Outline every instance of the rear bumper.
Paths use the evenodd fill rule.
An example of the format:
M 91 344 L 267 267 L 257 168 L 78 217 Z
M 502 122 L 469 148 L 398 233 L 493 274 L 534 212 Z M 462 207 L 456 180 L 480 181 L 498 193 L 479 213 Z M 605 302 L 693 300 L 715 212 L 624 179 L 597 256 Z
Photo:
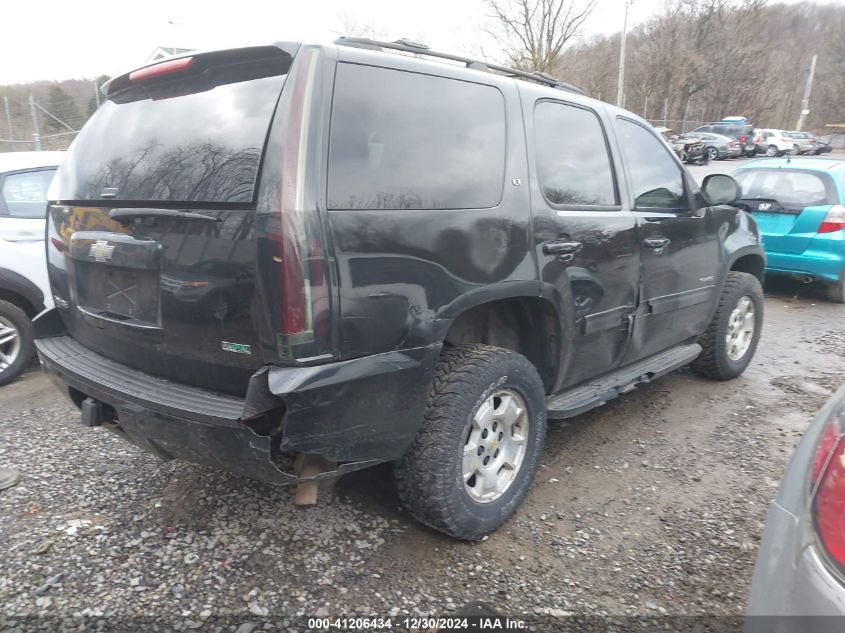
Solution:
M 803 253 L 797 254 L 767 251 L 767 273 L 782 274 L 794 274 L 809 275 L 821 281 L 830 282 L 837 282 L 845 270 L 845 251 L 841 254 L 829 251 L 814 250 L 810 248 Z
M 322 366 L 287 368 L 266 366 L 253 376 L 244 400 L 154 377 L 96 354 L 62 332 L 56 332 L 59 322 L 53 310 L 36 320 L 36 346 L 43 368 L 54 383 L 78 405 L 91 398 L 104 413 L 104 425 L 136 445 L 166 460 L 175 458 L 222 468 L 276 485 L 303 482 L 293 471 L 293 457 L 298 453 L 316 454 L 337 467 L 310 479 L 329 477 L 400 457 L 410 445 L 419 428 L 439 349 L 435 346 L 392 352 Z
M 748 603 L 745 633 L 830 633 L 842 631 L 842 618 L 845 614 L 845 586 L 826 569 L 815 548 L 802 534 L 806 527 L 801 519 L 774 502 L 769 509 L 764 536 L 759 551 Z

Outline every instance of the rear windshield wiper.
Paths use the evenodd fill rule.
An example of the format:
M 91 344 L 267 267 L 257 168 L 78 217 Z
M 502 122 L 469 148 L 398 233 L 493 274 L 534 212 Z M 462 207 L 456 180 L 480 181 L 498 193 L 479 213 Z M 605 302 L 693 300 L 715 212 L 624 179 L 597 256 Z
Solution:
M 161 217 L 175 219 L 220 222 L 220 218 L 199 213 L 193 212 L 168 209 L 132 208 L 115 208 L 109 211 L 109 217 L 119 222 L 136 218 L 155 217 Z

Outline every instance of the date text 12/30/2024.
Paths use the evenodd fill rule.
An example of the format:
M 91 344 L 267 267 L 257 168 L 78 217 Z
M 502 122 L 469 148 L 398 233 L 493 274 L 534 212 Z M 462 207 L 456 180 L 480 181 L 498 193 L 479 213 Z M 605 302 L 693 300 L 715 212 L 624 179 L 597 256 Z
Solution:
M 526 630 L 528 625 L 522 620 L 499 616 L 458 616 L 445 618 L 431 617 L 395 617 L 309 618 L 307 624 L 308 630 L 323 631 L 389 631 L 393 630 L 454 631 L 479 631 L 487 633 Z

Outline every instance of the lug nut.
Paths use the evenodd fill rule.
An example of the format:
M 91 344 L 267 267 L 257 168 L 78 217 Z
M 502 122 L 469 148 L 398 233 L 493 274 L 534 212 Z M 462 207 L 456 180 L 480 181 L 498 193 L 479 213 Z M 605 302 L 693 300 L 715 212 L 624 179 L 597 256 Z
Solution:
M 486 439 L 488 435 L 488 433 L 487 429 L 484 429 L 481 434 L 482 439 Z

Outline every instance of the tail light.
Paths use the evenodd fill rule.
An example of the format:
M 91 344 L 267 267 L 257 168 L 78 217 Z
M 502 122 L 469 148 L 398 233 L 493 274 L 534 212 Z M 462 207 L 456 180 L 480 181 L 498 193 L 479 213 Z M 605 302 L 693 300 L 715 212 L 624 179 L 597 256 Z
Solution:
M 793 140 L 788 137 L 782 136 L 781 139 L 782 142 L 787 143 L 791 143 L 792 141 Z
M 818 233 L 828 233 L 845 230 L 845 207 L 838 205 L 834 205 L 828 212 L 824 220 L 818 230 Z
M 747 136 L 744 134 L 743 133 L 740 137 L 740 143 L 745 143 L 747 139 Z
M 835 411 L 825 430 L 817 447 L 813 464 L 811 485 L 815 490 L 812 505 L 812 510 L 815 529 L 824 548 L 828 555 L 836 564 L 845 568 L 845 435 L 842 428 L 845 423 L 845 415 L 840 407 L 840 411 Z
M 263 265 L 271 270 L 266 279 L 274 287 L 267 292 L 271 305 L 273 343 L 279 358 L 285 361 L 300 361 L 324 356 L 330 344 L 329 313 L 329 277 L 321 225 L 315 201 L 307 199 L 306 170 L 310 111 L 312 107 L 311 97 L 317 70 L 317 53 L 312 49 L 303 48 L 298 55 L 292 83 L 284 89 L 276 118 L 282 124 L 278 130 L 275 125 L 270 135 L 277 134 L 281 137 L 270 144 L 280 141 L 278 153 L 272 157 L 269 147 L 264 161 L 268 166 L 280 165 L 279 188 L 267 210 L 270 215 L 264 237 L 268 246 Z

